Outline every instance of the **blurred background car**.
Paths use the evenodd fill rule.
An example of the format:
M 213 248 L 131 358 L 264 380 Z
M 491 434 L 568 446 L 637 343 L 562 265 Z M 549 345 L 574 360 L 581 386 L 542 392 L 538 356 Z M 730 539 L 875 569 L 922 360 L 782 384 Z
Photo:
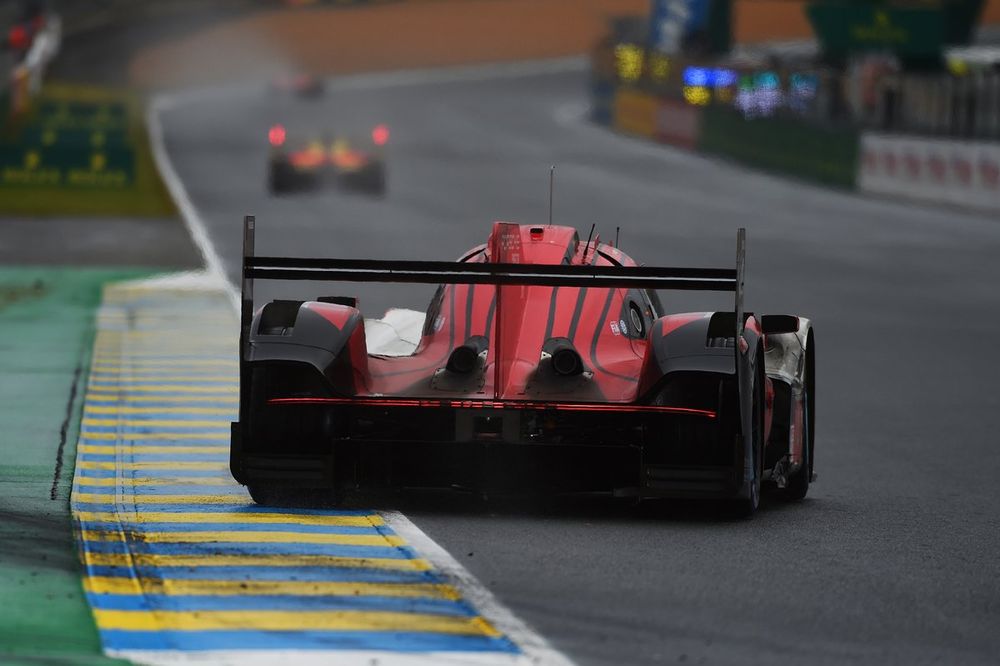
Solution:
M 384 160 L 384 150 L 389 138 L 389 129 L 381 124 L 374 128 L 367 146 L 348 137 L 316 133 L 291 136 L 284 125 L 276 124 L 268 130 L 268 140 L 271 147 L 268 166 L 268 190 L 275 195 L 320 188 L 327 186 L 362 192 L 376 196 L 384 196 L 386 188 L 386 170 Z

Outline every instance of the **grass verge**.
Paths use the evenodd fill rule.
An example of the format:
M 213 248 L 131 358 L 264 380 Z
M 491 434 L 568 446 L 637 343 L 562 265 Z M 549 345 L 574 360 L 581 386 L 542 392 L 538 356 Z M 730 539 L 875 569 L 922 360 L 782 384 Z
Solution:
M 0 542 L 0 663 L 6 665 L 71 664 L 103 666 L 125 662 L 104 658 L 91 612 L 81 586 L 81 567 L 75 551 L 69 502 L 82 400 L 93 342 L 95 313 L 104 283 L 149 275 L 148 270 L 49 268 L 0 268 L 0 424 Z

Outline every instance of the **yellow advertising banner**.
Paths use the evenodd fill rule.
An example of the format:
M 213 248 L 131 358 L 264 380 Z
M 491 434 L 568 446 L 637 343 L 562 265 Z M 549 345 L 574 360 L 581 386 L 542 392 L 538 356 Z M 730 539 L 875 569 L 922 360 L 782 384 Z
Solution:
M 614 113 L 613 120 L 614 128 L 620 131 L 652 138 L 656 134 L 657 114 L 658 105 L 656 98 L 646 93 L 629 89 L 621 89 L 616 92 L 614 103 Z

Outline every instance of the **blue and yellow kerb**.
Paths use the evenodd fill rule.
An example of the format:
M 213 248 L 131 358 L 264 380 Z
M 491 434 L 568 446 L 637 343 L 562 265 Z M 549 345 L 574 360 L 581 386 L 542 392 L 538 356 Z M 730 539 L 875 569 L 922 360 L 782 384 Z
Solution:
M 237 411 L 236 325 L 230 306 L 221 291 L 155 288 L 138 283 L 108 286 L 98 320 L 98 328 L 81 429 L 72 502 L 86 574 L 84 584 L 106 651 L 297 650 L 518 653 L 518 647 L 484 619 L 436 569 L 372 511 L 275 509 L 256 506 L 228 473 L 229 425 Z

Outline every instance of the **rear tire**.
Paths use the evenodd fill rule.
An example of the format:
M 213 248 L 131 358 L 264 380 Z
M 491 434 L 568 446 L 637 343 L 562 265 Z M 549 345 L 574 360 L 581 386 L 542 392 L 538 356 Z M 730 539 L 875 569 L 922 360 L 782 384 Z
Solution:
M 764 377 L 762 372 L 758 372 L 754 383 L 752 407 L 753 415 L 751 441 L 752 448 L 751 453 L 752 478 L 750 482 L 749 496 L 731 500 L 730 506 L 732 515 L 737 518 L 751 518 L 759 507 L 761 500 L 762 465 L 764 444 Z M 758 358 L 763 359 L 762 353 Z
M 807 345 L 807 354 L 806 375 L 804 384 L 803 405 L 802 433 L 803 441 L 803 464 L 794 476 L 789 478 L 786 486 L 781 492 L 782 499 L 789 501 L 798 501 L 806 498 L 814 472 L 814 437 L 815 433 L 813 392 L 814 386 L 813 349 L 814 345 L 811 333 Z
M 343 490 L 339 488 L 304 488 L 277 487 L 260 484 L 247 486 L 249 494 L 256 504 L 263 506 L 277 507 L 331 508 L 340 505 L 343 501 Z
M 269 173 L 268 182 L 268 186 L 269 194 L 273 196 L 278 196 L 284 192 L 284 185 L 282 181 L 273 170 Z
M 386 178 L 384 166 L 380 164 L 371 168 L 371 172 L 366 177 L 364 182 L 363 189 L 369 194 L 378 198 L 384 197 L 386 189 Z
M 812 440 L 810 432 L 809 421 L 810 416 L 808 400 L 804 400 L 803 427 L 803 463 L 797 472 L 789 478 L 787 484 L 780 494 L 781 498 L 787 501 L 798 501 L 806 497 L 812 477 L 812 458 L 813 454 L 812 447 Z

